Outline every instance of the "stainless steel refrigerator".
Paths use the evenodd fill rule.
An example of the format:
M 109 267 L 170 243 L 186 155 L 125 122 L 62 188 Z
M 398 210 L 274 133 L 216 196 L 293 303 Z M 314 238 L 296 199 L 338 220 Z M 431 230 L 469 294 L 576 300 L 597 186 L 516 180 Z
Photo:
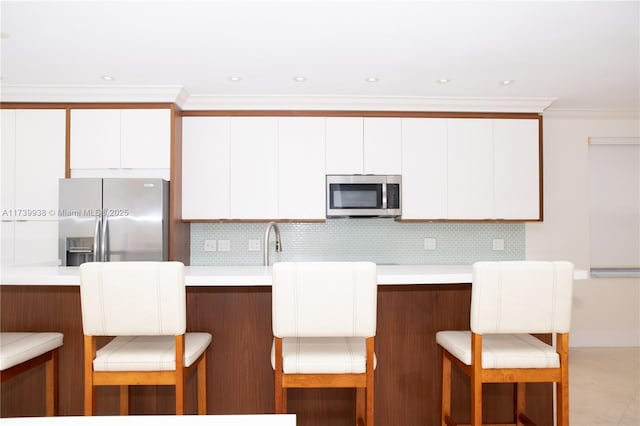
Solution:
M 168 232 L 169 186 L 167 181 L 160 179 L 130 178 L 72 178 L 59 180 L 59 257 L 61 266 L 77 266 L 84 262 L 97 261 L 157 261 L 168 260 Z

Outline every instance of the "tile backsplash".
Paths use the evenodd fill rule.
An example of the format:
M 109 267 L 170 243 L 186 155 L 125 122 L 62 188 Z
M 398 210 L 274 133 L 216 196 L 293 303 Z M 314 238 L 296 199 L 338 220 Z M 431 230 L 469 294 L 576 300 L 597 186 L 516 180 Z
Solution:
M 381 264 L 469 264 L 479 260 L 521 260 L 525 258 L 525 223 L 461 222 L 397 222 L 392 219 L 367 218 L 363 219 L 330 219 L 323 223 L 279 223 L 283 252 L 275 252 L 275 231 L 270 234 L 270 263 L 281 261 L 347 260 L 369 260 Z M 267 223 L 191 223 L 191 266 L 261 265 L 263 261 L 263 241 Z M 493 250 L 498 247 L 503 246 L 503 250 Z M 424 249 L 431 244 L 430 250 Z

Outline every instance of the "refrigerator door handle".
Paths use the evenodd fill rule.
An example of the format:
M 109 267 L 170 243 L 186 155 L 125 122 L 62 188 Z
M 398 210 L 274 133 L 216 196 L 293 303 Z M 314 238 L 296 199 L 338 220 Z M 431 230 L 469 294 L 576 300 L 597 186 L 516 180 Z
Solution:
M 101 262 L 108 262 L 109 260 L 108 234 L 108 217 L 107 213 L 104 213 L 102 224 L 101 247 Z
M 101 218 L 98 214 L 96 217 L 94 229 L 93 250 L 93 261 L 98 262 L 102 260 L 99 252 L 100 238 Z

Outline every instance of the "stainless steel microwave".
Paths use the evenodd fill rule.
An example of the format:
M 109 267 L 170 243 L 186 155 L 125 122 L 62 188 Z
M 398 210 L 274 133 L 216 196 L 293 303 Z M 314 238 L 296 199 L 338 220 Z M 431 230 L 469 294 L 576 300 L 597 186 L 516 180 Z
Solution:
M 326 218 L 337 217 L 396 217 L 401 215 L 401 175 L 326 175 Z

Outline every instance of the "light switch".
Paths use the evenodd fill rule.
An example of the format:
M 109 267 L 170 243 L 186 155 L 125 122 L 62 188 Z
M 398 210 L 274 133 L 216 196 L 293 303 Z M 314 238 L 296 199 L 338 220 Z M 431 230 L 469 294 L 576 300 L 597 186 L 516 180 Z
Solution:
M 215 240 L 205 240 L 204 243 L 204 251 L 207 252 L 215 252 L 216 250 L 217 241 Z
M 218 240 L 218 251 L 221 252 L 229 252 L 231 248 L 230 247 L 230 240 Z
M 249 239 L 248 251 L 252 252 L 256 252 L 261 251 L 261 247 L 260 240 L 255 239 L 251 239 L 250 241 Z
M 435 250 L 436 248 L 436 239 L 434 238 L 424 238 L 424 250 Z

